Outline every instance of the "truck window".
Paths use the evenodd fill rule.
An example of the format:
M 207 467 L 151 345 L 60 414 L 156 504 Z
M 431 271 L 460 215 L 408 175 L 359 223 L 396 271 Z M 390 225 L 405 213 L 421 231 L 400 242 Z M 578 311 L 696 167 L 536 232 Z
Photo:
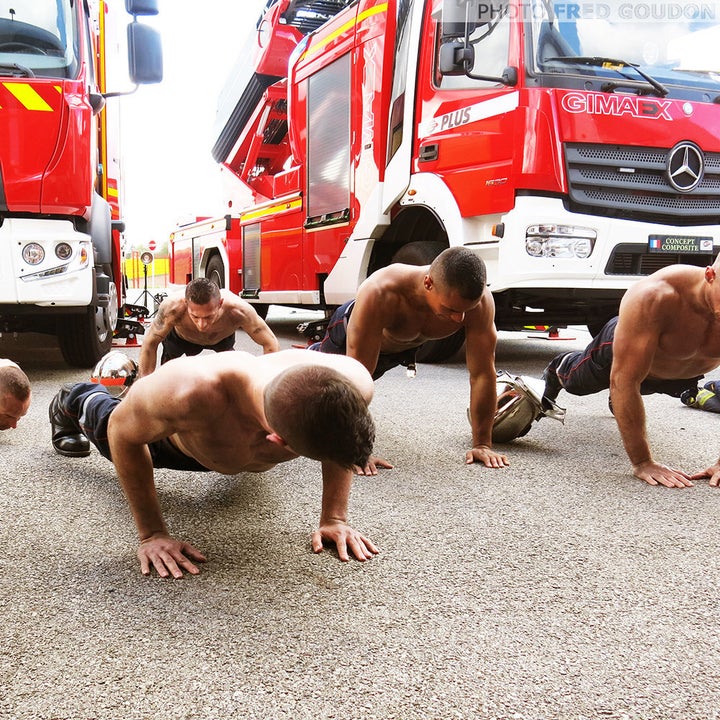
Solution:
M 387 157 L 388 164 L 402 143 L 408 60 L 410 45 L 409 39 L 410 25 L 409 21 L 413 8 L 413 0 L 401 0 L 397 3 L 396 12 L 396 24 L 395 51 L 393 63 L 393 79 L 391 100 L 389 141 Z
M 676 4 L 672 18 L 667 13 L 671 5 L 641 5 L 622 2 L 606 2 L 601 16 L 582 12 L 583 5 L 574 16 L 560 15 L 547 0 L 536 3 L 531 30 L 530 55 L 534 74 L 544 75 L 547 81 L 555 78 L 559 84 L 570 76 L 593 77 L 611 80 L 638 79 L 638 74 L 626 65 L 633 64 L 656 81 L 668 86 L 691 86 L 717 93 L 720 86 L 720 54 L 716 51 L 720 38 L 720 22 L 715 13 L 702 13 L 702 6 Z M 610 61 L 621 60 L 626 66 Z M 573 57 L 581 58 L 580 62 L 573 62 Z M 595 59 L 606 61 L 589 62 Z
M 313 127 L 313 133 L 308 133 L 307 157 L 308 161 L 308 220 L 339 219 L 344 217 L 350 206 L 350 55 L 346 54 L 320 70 L 309 78 L 308 91 L 308 127 Z
M 66 78 L 74 78 L 78 70 L 77 51 L 78 36 L 74 3 L 69 0 L 0 0 L 0 75 L 17 75 Z
M 478 26 L 469 36 L 470 43 L 474 48 L 474 55 L 475 61 L 471 70 L 472 74 L 501 77 L 509 62 L 510 24 L 510 14 L 506 12 L 498 22 L 492 25 L 483 24 Z M 465 74 L 451 75 L 443 75 L 438 71 L 437 66 L 441 41 L 441 34 L 439 27 L 436 34 L 437 40 L 435 55 L 435 86 L 444 89 L 455 89 L 502 86 L 501 82 L 486 81 L 469 78 Z

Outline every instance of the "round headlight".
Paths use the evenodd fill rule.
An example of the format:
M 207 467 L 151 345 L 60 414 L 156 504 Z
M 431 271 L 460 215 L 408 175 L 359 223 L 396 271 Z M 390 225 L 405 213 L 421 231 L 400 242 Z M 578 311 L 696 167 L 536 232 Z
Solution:
M 72 247 L 68 243 L 62 242 L 55 247 L 55 253 L 59 260 L 68 260 L 72 255 Z
M 37 243 L 29 243 L 22 249 L 22 256 L 25 262 L 31 265 L 38 265 L 44 260 L 45 252 L 42 246 Z
M 544 243 L 540 239 L 536 238 L 527 238 L 526 241 L 526 251 L 530 256 L 535 257 L 542 257 L 544 253 Z

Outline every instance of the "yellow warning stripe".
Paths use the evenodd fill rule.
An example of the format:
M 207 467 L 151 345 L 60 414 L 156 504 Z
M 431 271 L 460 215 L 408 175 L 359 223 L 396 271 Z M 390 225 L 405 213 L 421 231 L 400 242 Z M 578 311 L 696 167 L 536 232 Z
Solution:
M 298 198 L 294 200 L 282 202 L 269 207 L 247 212 L 240 215 L 240 221 L 243 222 L 277 214 L 286 211 L 300 209 L 302 206 L 302 198 Z
M 388 3 L 384 3 L 375 6 L 364 11 L 354 18 L 346 23 L 329 35 L 310 47 L 301 55 L 301 59 L 308 57 L 324 47 L 351 28 L 355 25 L 374 15 L 386 12 L 388 7 Z
M 33 111 L 53 112 L 53 108 L 42 98 L 32 86 L 26 83 L 1 83 L 26 109 Z

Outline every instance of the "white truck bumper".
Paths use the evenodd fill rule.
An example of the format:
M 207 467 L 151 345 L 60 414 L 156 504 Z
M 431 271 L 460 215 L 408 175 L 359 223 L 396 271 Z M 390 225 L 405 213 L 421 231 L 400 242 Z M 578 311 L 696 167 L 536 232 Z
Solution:
M 93 278 L 94 258 L 92 244 L 88 235 L 76 231 L 70 221 L 51 219 L 29 218 L 6 218 L 0 226 L 0 304 L 24 304 L 48 307 L 73 307 L 90 305 L 94 295 Z M 32 265 L 23 256 L 24 250 L 28 256 L 28 245 L 36 262 Z

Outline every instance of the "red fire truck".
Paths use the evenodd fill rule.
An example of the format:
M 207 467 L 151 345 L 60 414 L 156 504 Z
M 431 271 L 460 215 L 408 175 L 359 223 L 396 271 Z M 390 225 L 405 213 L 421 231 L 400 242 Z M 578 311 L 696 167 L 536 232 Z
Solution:
M 720 247 L 720 53 L 720 20 L 695 4 L 560 3 L 543 0 L 481 2 L 474 0 L 270 0 L 219 101 L 219 133 L 212 152 L 229 180 L 228 215 L 177 228 L 171 241 L 173 282 L 183 283 L 195 275 L 207 275 L 263 308 L 273 304 L 327 309 L 354 296 L 358 284 L 374 270 L 395 261 L 426 263 L 447 246 L 466 245 L 485 260 L 500 329 L 537 324 L 587 324 L 593 331 L 616 312 L 622 293 L 639 277 L 674 262 L 708 265 Z
M 125 0 L 126 14 L 118 0 L 0 0 L 0 332 L 39 332 L 56 334 L 64 359 L 73 366 L 91 367 L 110 347 L 123 299 L 120 202 L 117 142 L 117 116 L 106 104 L 107 88 L 108 67 L 117 53 L 119 34 L 113 34 L 121 21 L 126 24 L 130 79 L 134 84 L 158 82 L 162 79 L 162 58 L 157 30 L 137 21 L 137 16 L 157 14 L 157 0 Z

